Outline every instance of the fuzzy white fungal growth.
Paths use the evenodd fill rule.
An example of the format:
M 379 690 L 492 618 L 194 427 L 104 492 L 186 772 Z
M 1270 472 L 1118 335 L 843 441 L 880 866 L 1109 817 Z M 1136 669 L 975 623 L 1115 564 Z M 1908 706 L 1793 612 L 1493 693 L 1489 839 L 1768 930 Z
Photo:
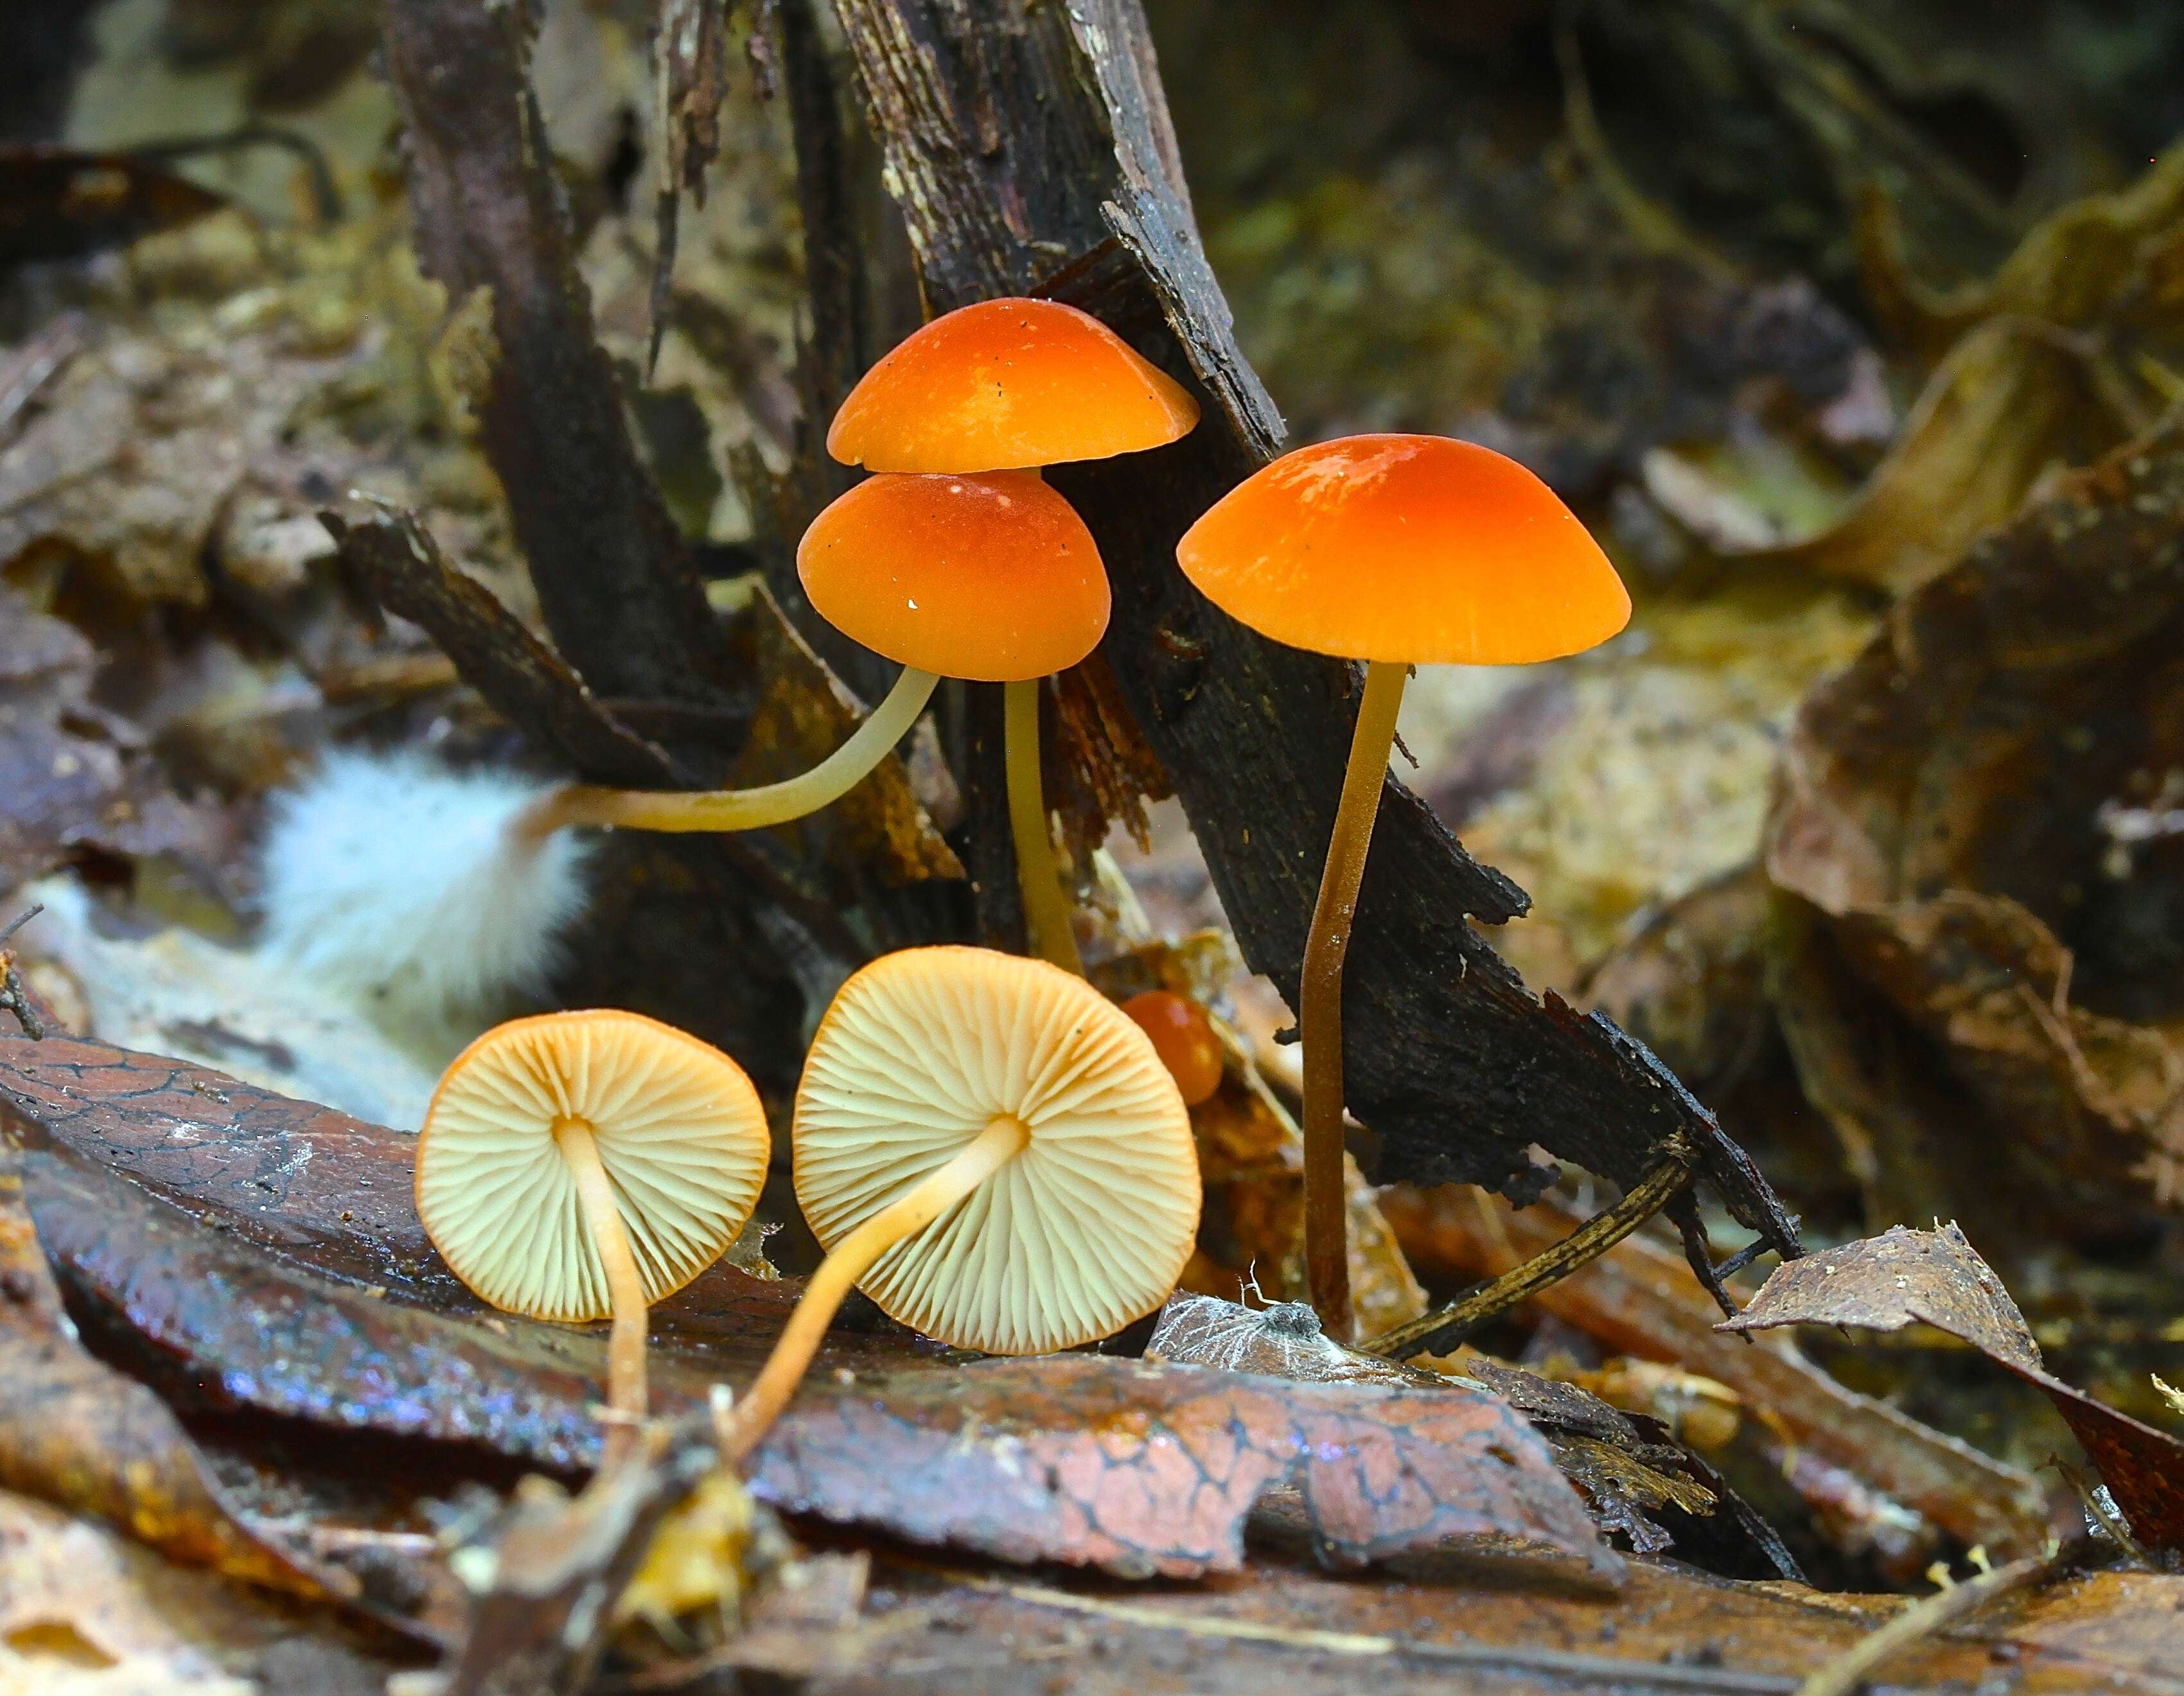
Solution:
M 276 798 L 264 849 L 265 955 L 396 1019 L 490 1011 L 510 992 L 541 989 L 559 954 L 559 933 L 585 906 L 584 845 L 565 829 L 538 840 L 512 828 L 520 815 L 548 786 L 532 779 L 493 772 L 455 773 L 431 757 L 406 750 L 392 754 L 331 753 L 301 786 Z

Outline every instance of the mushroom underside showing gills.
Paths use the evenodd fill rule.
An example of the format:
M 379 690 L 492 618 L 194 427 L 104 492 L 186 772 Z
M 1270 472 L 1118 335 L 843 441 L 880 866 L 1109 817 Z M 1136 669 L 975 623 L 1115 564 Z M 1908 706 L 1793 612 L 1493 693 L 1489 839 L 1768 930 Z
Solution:
M 971 948 L 939 946 L 885 955 L 850 979 L 821 1023 L 798 1094 L 794 1134 L 797 1196 L 829 1257 L 813 1277 L 774 1353 L 722 1430 L 724 1453 L 747 1455 L 791 1398 L 846 1292 L 859 1286 L 889 1315 L 943 1342 L 993 1353 L 1042 1353 L 1107 1336 L 1165 1300 L 1195 1244 L 1201 1191 L 1187 1109 L 1146 1034 L 1081 979 L 1042 962 Z
M 632 1013 L 604 1010 L 549 1014 L 512 1021 L 483 1035 L 448 1067 L 418 1136 L 415 1200 L 428 1236 L 455 1275 L 487 1303 L 526 1317 L 572 1324 L 610 1318 L 606 1460 L 623 1455 L 647 1409 L 645 1349 L 649 1306 L 694 1280 L 734 1241 L 754 1210 L 771 1157 L 771 1135 L 757 1093 L 733 1059 L 686 1034 Z

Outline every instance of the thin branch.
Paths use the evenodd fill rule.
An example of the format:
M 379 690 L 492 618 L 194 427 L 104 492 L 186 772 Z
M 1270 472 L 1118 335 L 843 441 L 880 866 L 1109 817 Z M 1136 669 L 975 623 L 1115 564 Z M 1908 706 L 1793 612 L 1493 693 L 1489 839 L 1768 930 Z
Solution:
M 1615 1205 L 1594 1216 L 1559 1243 L 1457 1301 L 1360 1346 L 1363 1353 L 1401 1360 L 1452 1346 L 1488 1322 L 1601 1256 L 1655 1215 L 1691 1182 L 1696 1154 L 1681 1138 L 1674 1138 L 1666 1146 L 1666 1157 Z
M 1851 1696 L 1884 1662 L 1903 1649 L 1929 1638 L 1997 1595 L 2022 1587 L 2043 1573 L 2048 1566 L 2045 1558 L 2028 1558 L 1994 1569 L 1970 1580 L 1948 1587 L 1906 1609 L 1856 1645 L 1811 1675 L 1797 1688 L 1796 1696 Z
M 0 929 L 0 1009 L 12 1013 L 27 1037 L 33 1040 L 42 1040 L 47 1033 L 35 1001 L 16 974 L 14 955 L 4 946 L 19 930 L 44 911 L 42 904 L 35 905 Z

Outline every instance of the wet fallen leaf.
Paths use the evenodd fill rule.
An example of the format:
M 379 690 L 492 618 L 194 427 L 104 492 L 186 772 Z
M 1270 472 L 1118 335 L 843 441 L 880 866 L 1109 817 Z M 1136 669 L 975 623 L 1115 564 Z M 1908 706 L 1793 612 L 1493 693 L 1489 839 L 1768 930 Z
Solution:
M 1656 1423 L 1639 1424 L 1582 1390 L 1477 1357 L 1429 1370 L 1349 1349 L 1326 1336 L 1312 1308 L 1290 1302 L 1257 1310 L 1203 1295 L 1178 1293 L 1167 1304 L 1145 1347 L 1147 1358 L 1318 1382 L 1371 1384 L 1425 1394 L 1456 1387 L 1451 1379 L 1468 1380 L 1505 1400 L 1541 1432 L 1565 1474 L 1578 1485 L 1602 1531 L 1625 1536 L 1637 1553 L 1652 1553 L 1676 1546 L 1687 1559 L 1720 1570 L 1706 1555 L 1724 1553 L 1735 1576 L 1798 1576 L 1796 1564 L 1758 1520 L 1705 1468 L 1679 1449 Z M 1665 1509 L 1685 1534 L 1722 1509 L 1726 1499 L 1731 1507 L 1717 1534 L 1679 1536 L 1651 1517 Z
M 359 1586 L 347 1575 L 320 1568 L 252 1524 L 226 1498 L 172 1414 L 153 1393 L 99 1363 L 81 1347 L 48 1269 L 25 1203 L 18 1156 L 0 1142 L 0 1484 L 104 1519 L 180 1560 L 208 1565 L 234 1576 L 310 1598 L 356 1598 Z
M 1841 1384 L 1780 1338 L 1755 1345 L 1713 1331 L 1719 1312 L 1679 1256 L 1635 1235 L 1535 1297 L 1535 1305 L 1620 1353 L 1680 1366 L 1730 1386 L 1759 1421 L 1779 1432 L 1801 1464 L 1824 1463 L 1967 1543 L 1982 1543 L 1996 1554 L 2036 1551 L 2046 1543 L 2048 1515 L 2035 1479 Z M 1518 1210 L 1462 1191 L 1390 1191 L 1383 1203 L 1414 1263 L 1434 1272 L 1465 1276 L 1492 1275 L 1557 1242 L 1580 1221 L 1550 1202 Z
M 2159 814 L 2164 773 L 2184 763 L 2184 672 L 2175 664 L 2184 611 L 2184 442 L 2172 433 L 2126 450 L 2075 477 L 1900 605 L 1854 666 L 1812 691 L 1789 737 L 1765 856 L 1769 878 L 1798 900 L 1780 929 L 1774 985 L 1784 1031 L 1810 1097 L 1828 1115 L 1877 1226 L 1956 1212 L 1985 1240 L 2031 1242 L 2044 1229 L 2108 1241 L 2132 1211 L 2184 1189 L 2184 1050 L 2164 1025 L 2178 1013 L 2180 840 L 2156 834 L 2130 840 L 2126 813 Z
M 2047 1372 L 2037 1343 L 2004 1286 L 1953 1222 L 1931 1233 L 1898 1228 L 1778 1267 L 1742 1314 L 1716 1328 L 1741 1334 L 1797 1324 L 1821 1324 L 1887 1331 L 1923 1322 L 1956 1336 L 2048 1395 L 2092 1459 L 2139 1543 L 2152 1548 L 2184 1548 L 2184 1442 L 2099 1403 Z
M 1133 1576 L 1187 1576 L 1241 1568 L 1243 1526 L 1260 1496 L 1290 1481 L 1301 1491 L 1314 1552 L 1328 1565 L 1352 1566 L 1462 1539 L 1496 1537 L 1564 1551 L 1605 1577 L 1620 1571 L 1539 1436 L 1499 1398 L 1453 1386 L 1419 1391 L 1362 1385 L 1313 1385 L 1079 1356 L 976 1363 L 956 1372 L 803 1401 L 754 1459 L 753 1490 L 783 1509 L 885 1531 L 915 1542 L 974 1548 L 1013 1559 L 1051 1559 Z
M 0 1096 L 24 1135 L 26 1196 L 45 1248 L 74 1294 L 234 1403 L 325 1425 L 448 1442 L 482 1442 L 531 1463 L 577 1470 L 596 1456 L 604 1335 L 489 1314 L 448 1275 L 424 1241 L 410 1194 L 407 1138 L 194 1068 L 65 1038 L 0 1041 Z M 1234 1564 L 1243 1521 L 1260 1493 L 1299 1468 L 1329 1559 L 1354 1562 L 1491 1528 L 1590 1554 L 1596 1547 L 1581 1506 L 1523 1422 L 1490 1397 L 1427 1402 L 1362 1386 L 1288 1386 L 1078 1357 L 928 1372 L 939 1351 L 898 1332 L 866 1337 L 838 1327 L 817 1372 L 756 1461 L 754 1492 L 780 1507 L 1006 1556 L 1192 1571 Z M 704 1407 L 712 1381 L 747 1382 L 785 1319 L 798 1289 L 716 1268 L 655 1312 L 654 1403 L 665 1414 Z M 1049 1495 L 1016 1467 L 1041 1459 L 1073 1495 Z M 1196 1463 L 1218 1467 L 1223 1489 L 1194 1496 Z

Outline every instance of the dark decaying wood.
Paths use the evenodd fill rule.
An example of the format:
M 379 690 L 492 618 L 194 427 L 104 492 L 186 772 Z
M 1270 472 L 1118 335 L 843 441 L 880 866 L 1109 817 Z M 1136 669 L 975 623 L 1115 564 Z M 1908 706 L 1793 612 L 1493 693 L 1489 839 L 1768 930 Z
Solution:
M 1267 642 L 1226 618 L 1187 584 L 1173 565 L 1174 542 L 1199 513 L 1279 449 L 1283 424 L 1234 339 L 1228 310 L 1195 234 L 1142 13 L 1135 1 L 838 0 L 837 8 L 933 310 L 1000 293 L 1048 293 L 1095 311 L 1177 376 L 1194 379 L 1208 404 L 1195 434 L 1157 453 L 1058 469 L 1051 476 L 1093 529 L 1115 584 L 1115 616 L 1104 648 L 1126 701 L 1174 781 L 1246 957 L 1295 1002 L 1298 968 L 1356 706 L 1351 667 Z M 1471 925 L 1521 916 L 1527 897 L 1502 874 L 1475 863 L 1421 801 L 1390 778 L 1349 959 L 1346 1033 L 1352 1110 L 1380 1137 L 1389 1175 L 1487 1182 L 1521 1197 L 1546 1182 L 1530 1144 L 1633 1186 L 1679 1132 L 1696 1149 L 1699 1171 L 1739 1220 L 1785 1254 L 1797 1252 L 1796 1226 L 1747 1158 L 1654 1056 L 1604 1018 L 1534 996 Z M 1686 1194 L 1673 1208 L 1695 1266 L 1709 1275 L 1694 1202 Z M 974 794 L 998 778 L 972 773 Z
M 389 0 L 385 8 L 385 62 L 404 123 L 415 240 L 421 265 L 459 305 L 479 288 L 490 290 L 494 352 L 491 382 L 480 412 L 488 454 L 507 493 L 516 539 L 528 562 L 549 630 L 563 654 L 603 696 L 722 705 L 733 685 L 727 652 L 683 543 L 631 438 L 610 360 L 594 336 L 588 292 L 576 271 L 568 220 L 526 70 L 526 8 Z

